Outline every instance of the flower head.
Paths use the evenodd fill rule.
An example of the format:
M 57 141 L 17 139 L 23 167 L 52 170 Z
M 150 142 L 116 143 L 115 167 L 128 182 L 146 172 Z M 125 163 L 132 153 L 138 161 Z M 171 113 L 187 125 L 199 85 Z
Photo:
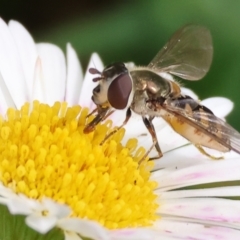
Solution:
M 144 149 L 138 147 L 137 140 L 129 137 L 136 137 L 146 149 L 151 141 L 136 115 L 132 118 L 127 126 L 125 136 L 123 129 L 113 136 L 103 145 L 98 144 L 110 130 L 112 125 L 118 125 L 125 115 L 124 111 L 115 112 L 111 117 L 112 123 L 108 120 L 98 126 L 94 132 L 87 135 L 82 133 L 86 123 L 91 120 L 86 118 L 89 111 L 86 107 L 92 110 L 94 105 L 91 101 L 91 92 L 94 87 L 90 74 L 86 72 L 84 79 L 77 55 L 72 47 L 68 43 L 66 58 L 59 48 L 51 44 L 35 44 L 32 38 L 23 26 L 14 20 L 7 24 L 0 20 L 0 113 L 0 203 L 7 206 L 11 215 L 20 214 L 25 216 L 26 224 L 34 230 L 44 234 L 56 227 L 61 229 L 67 239 L 81 239 L 85 237 L 93 239 L 206 239 L 238 239 L 240 234 L 239 223 L 240 201 L 224 198 L 239 196 L 239 186 L 235 184 L 224 186 L 218 183 L 240 180 L 239 167 L 240 167 L 239 156 L 232 152 L 226 155 L 227 160 L 219 162 L 209 161 L 190 145 L 187 141 L 177 134 L 163 121 L 159 119 L 155 120 L 161 146 L 165 156 L 154 164 L 146 159 L 139 167 L 138 163 L 144 153 Z M 205 101 L 206 105 L 226 106 L 220 108 L 214 107 L 216 115 L 223 118 L 232 109 L 232 102 L 223 98 L 213 98 Z M 93 54 L 88 68 L 93 66 L 100 70 L 104 68 L 98 56 Z M 197 98 L 191 91 L 182 89 Z M 185 189 L 185 187 L 199 186 L 197 188 Z M 217 182 L 218 186 L 208 185 Z

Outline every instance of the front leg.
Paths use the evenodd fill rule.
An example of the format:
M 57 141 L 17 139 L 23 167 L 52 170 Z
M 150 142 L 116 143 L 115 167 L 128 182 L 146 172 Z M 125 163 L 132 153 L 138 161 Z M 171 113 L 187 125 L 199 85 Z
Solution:
M 106 119 L 106 117 L 113 113 L 113 111 L 107 112 L 109 111 L 109 107 L 103 108 L 99 106 L 97 106 L 97 108 L 91 112 L 88 116 L 90 116 L 95 112 L 97 111 L 97 115 L 96 116 L 91 122 L 86 125 L 83 131 L 86 135 L 87 134 L 93 131 L 97 125 L 101 122 Z
M 104 139 L 100 144 L 100 145 L 104 144 L 105 141 L 110 137 L 117 132 L 123 127 L 126 125 L 131 116 L 131 110 L 132 109 L 128 108 L 126 113 L 126 117 L 123 123 L 121 124 L 123 125 L 121 125 L 107 135 Z
M 148 151 L 147 151 L 139 162 L 139 166 L 149 154 L 152 150 L 155 147 L 158 153 L 158 156 L 149 159 L 152 160 L 153 160 L 161 158 L 163 155 L 158 142 L 156 133 L 153 123 L 152 125 L 152 121 L 154 117 L 149 117 L 149 120 L 147 117 L 143 116 L 142 118 L 145 125 L 152 137 L 153 144 L 152 145 Z

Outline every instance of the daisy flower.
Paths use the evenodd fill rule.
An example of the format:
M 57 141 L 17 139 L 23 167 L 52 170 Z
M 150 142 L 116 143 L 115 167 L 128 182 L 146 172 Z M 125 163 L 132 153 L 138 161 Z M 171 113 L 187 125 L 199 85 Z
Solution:
M 111 126 L 118 125 L 125 116 L 125 111 L 118 111 L 111 117 L 112 122 L 108 120 L 98 126 L 90 135 L 83 134 L 84 125 L 93 118 L 86 119 L 87 113 L 94 108 L 91 98 L 91 92 L 94 87 L 91 74 L 87 70 L 84 76 L 76 53 L 69 43 L 67 44 L 66 57 L 57 46 L 45 43 L 35 44 L 31 36 L 21 24 L 11 20 L 8 25 L 0 19 L 0 184 L 0 192 L 1 224 L 0 239 L 65 239 L 69 240 L 90 239 L 137 239 L 240 239 L 240 203 L 238 199 L 240 192 L 239 182 L 240 178 L 240 156 L 233 152 L 227 153 L 224 161 L 209 161 L 184 139 L 176 133 L 160 118 L 155 120 L 159 140 L 164 156 L 154 164 L 146 161 L 139 167 L 138 163 L 145 151 L 142 147 L 138 147 L 137 139 L 146 149 L 151 141 L 138 116 L 133 116 L 126 128 L 126 134 L 123 128 L 103 145 L 99 144 L 107 133 L 111 130 Z M 227 99 L 218 97 L 205 100 L 203 104 L 213 109 L 216 115 L 223 118 L 231 111 L 233 104 Z M 103 65 L 97 54 L 93 54 L 88 67 L 94 67 L 102 71 Z M 189 89 L 183 89 L 188 95 L 197 98 Z

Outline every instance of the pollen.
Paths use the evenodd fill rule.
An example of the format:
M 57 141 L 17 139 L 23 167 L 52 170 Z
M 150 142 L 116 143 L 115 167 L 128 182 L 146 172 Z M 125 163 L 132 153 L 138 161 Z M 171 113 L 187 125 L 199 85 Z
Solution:
M 0 117 L 0 179 L 4 185 L 10 188 L 17 193 L 24 194 L 30 198 L 40 200 L 46 197 L 67 205 L 72 209 L 71 216 L 93 220 L 110 229 L 147 226 L 151 225 L 157 217 L 156 212 L 158 207 L 154 190 L 158 185 L 150 179 L 150 171 L 153 167 L 151 162 L 145 160 L 139 165 L 138 163 L 146 151 L 142 148 L 137 148 L 137 139 L 130 139 L 124 147 L 121 143 L 124 133 L 124 128 L 114 134 L 101 145 L 102 139 L 112 131 L 110 120 L 98 125 L 94 131 L 89 134 L 83 134 L 84 127 L 93 117 L 87 118 L 88 110 L 79 106 L 68 107 L 66 103 L 57 102 L 52 106 L 36 102 L 24 104 L 20 110 L 8 109 L 6 117 Z

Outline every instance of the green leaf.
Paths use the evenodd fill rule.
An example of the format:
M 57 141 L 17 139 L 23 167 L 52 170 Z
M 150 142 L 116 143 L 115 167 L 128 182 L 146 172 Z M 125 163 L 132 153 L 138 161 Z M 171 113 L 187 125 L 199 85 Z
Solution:
M 25 222 L 25 217 L 27 216 L 17 215 L 13 215 L 9 212 L 7 207 L 3 205 L 0 205 L 0 239 L 5 240 L 58 240 L 63 240 L 64 236 L 61 230 L 56 228 L 53 229 L 47 233 L 43 235 L 28 227 Z

